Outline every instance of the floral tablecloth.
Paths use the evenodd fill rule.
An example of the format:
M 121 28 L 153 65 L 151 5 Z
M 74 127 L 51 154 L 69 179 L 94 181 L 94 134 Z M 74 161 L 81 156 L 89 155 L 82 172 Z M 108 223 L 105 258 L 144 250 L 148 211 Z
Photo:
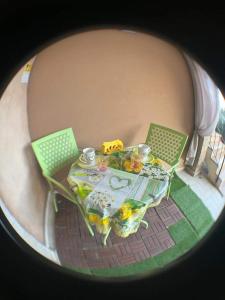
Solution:
M 105 235 L 111 227 L 116 234 L 122 237 L 126 237 L 130 234 L 136 232 L 145 213 L 149 205 L 163 196 L 166 192 L 168 185 L 169 175 L 162 167 L 153 165 L 149 163 L 145 164 L 139 174 L 136 174 L 110 167 L 102 171 L 97 168 L 87 169 L 82 168 L 76 161 L 71 167 L 67 179 L 71 188 L 77 195 L 80 203 L 83 207 L 86 213 L 88 219 L 91 224 L 96 226 L 97 231 Z

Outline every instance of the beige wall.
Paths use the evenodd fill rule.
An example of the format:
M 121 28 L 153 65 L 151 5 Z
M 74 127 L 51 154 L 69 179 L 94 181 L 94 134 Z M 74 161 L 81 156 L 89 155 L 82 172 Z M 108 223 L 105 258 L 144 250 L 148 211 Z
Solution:
M 2 96 L 0 100 L 0 187 L 0 197 L 4 202 L 6 206 L 22 226 L 37 239 L 42 242 L 44 241 L 44 213 L 46 194 L 45 186 L 38 171 L 36 162 L 33 155 L 30 145 L 30 138 L 27 119 L 27 84 L 21 83 L 22 70 L 20 70 L 12 80 Z
M 155 37 L 141 33 L 130 33 L 114 29 L 116 30 L 98 30 L 74 35 L 58 42 L 47 48 L 38 55 L 33 66 L 28 92 L 28 112 L 31 137 L 34 140 L 52 132 L 68 127 L 73 127 L 79 147 L 90 146 L 99 147 L 103 141 L 119 138 L 129 145 L 144 141 L 149 127 L 150 122 L 156 122 L 188 134 L 192 134 L 193 128 L 194 108 L 192 82 L 185 62 L 180 52 L 173 46 Z

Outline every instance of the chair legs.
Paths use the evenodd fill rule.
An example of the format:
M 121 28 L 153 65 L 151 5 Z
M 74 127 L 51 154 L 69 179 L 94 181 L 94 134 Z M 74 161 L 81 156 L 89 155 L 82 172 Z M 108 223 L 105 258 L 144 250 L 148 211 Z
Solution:
M 85 217 L 85 212 L 84 212 L 82 207 L 81 206 L 78 202 L 76 203 L 73 202 L 75 201 L 71 199 L 67 199 L 71 201 L 75 204 L 76 204 L 79 209 L 82 216 L 84 220 L 89 232 L 91 236 L 94 236 L 94 233 L 92 228 L 86 216 Z
M 71 202 L 76 205 L 81 213 L 89 232 L 92 235 L 90 236 L 94 236 L 94 233 L 88 220 L 82 207 L 76 198 L 73 197 L 67 189 L 62 184 L 58 182 L 54 179 L 50 177 L 46 176 L 45 176 L 49 184 L 51 193 L 52 193 L 52 197 L 55 210 L 55 212 L 58 212 L 58 209 L 55 194 L 58 193 Z M 57 190 L 58 188 L 61 192 L 57 192 L 59 191 Z M 53 188 L 56 186 L 57 188 L 57 189 Z
M 166 199 L 168 200 L 170 192 L 171 183 L 171 179 L 169 182 L 169 185 L 167 191 Z
M 140 222 L 144 224 L 146 229 L 147 229 L 149 224 L 148 223 L 148 222 L 144 220 L 140 220 L 142 221 Z
M 52 202 L 56 213 L 58 212 L 58 207 L 56 199 L 56 193 L 54 189 L 50 186 L 50 190 Z
M 167 197 L 167 201 L 168 200 L 170 192 L 171 184 L 173 176 L 173 171 L 169 178 L 169 183 L 166 196 Z
M 107 233 L 104 235 L 103 240 L 103 245 L 106 246 L 106 242 L 112 228 L 110 227 Z
M 151 203 L 148 207 L 148 208 L 152 208 L 158 206 L 161 202 L 163 197 L 160 198 L 160 199 L 155 202 Z
M 56 195 L 54 187 L 52 183 L 48 180 L 47 179 L 50 189 L 50 193 L 51 197 L 55 212 L 57 213 L 58 212 L 58 208 L 56 200 Z
M 90 224 L 85 216 L 83 216 L 83 218 L 85 222 L 91 236 L 95 236 L 94 235 L 93 229 L 92 229 Z

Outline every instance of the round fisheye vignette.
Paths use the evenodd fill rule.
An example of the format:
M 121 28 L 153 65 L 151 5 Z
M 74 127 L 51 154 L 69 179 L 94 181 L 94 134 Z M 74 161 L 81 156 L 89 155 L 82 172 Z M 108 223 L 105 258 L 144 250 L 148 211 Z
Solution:
M 24 240 L 39 253 L 60 266 L 92 277 L 121 278 L 149 273 L 162 269 L 192 249 L 207 233 L 220 215 L 224 205 L 224 98 L 214 82 L 202 67 L 188 55 L 173 45 L 155 36 L 131 30 L 103 29 L 83 32 L 72 35 L 44 49 L 28 62 L 15 76 L 1 97 L 0 106 L 3 149 L 2 155 L 1 208 L 9 221 Z M 6 129 L 9 134 L 5 136 Z

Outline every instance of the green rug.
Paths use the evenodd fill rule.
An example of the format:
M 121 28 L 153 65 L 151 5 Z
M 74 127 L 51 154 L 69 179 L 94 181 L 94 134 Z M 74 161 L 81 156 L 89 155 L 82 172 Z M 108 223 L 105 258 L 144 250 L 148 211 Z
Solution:
M 158 266 L 163 267 L 167 264 L 173 261 L 177 258 L 184 254 L 195 245 L 198 241 L 198 237 L 196 233 L 193 229 L 189 222 L 185 219 L 181 219 L 178 223 L 171 226 L 170 225 L 169 231 L 175 243 L 175 245 L 159 255 L 154 257 L 154 260 L 157 262 Z
M 171 191 L 170 196 L 186 217 L 200 238 L 202 238 L 208 231 L 212 225 L 213 225 L 214 221 L 210 213 L 198 196 L 193 192 L 189 186 L 185 185 L 181 179 L 176 175 L 175 182 Z
M 173 194 L 173 193 L 178 191 L 182 188 L 186 186 L 187 186 L 184 181 L 181 180 L 175 172 L 174 175 L 174 176 L 171 183 L 170 194 L 170 195 Z

